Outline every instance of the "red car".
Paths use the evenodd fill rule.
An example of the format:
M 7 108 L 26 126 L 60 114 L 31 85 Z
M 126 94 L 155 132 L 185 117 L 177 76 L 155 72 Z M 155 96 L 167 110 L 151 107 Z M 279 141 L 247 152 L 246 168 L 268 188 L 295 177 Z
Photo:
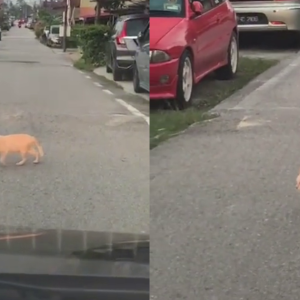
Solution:
M 192 101 L 193 86 L 199 82 L 204 76 L 213 71 L 216 71 L 217 78 L 226 80 L 232 78 L 237 72 L 239 55 L 237 21 L 236 15 L 229 1 L 227 0 L 203 0 L 199 1 L 187 0 L 151 0 L 149 9 L 150 11 L 150 99 L 175 99 L 178 108 L 183 109 L 189 106 Z

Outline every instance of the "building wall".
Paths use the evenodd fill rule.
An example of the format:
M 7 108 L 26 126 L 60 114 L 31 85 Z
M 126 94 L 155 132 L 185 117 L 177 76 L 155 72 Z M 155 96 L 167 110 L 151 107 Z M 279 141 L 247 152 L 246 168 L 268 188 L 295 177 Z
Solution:
M 92 2 L 89 0 L 80 0 L 80 17 L 84 18 L 85 17 L 90 17 L 95 16 L 95 8 L 96 2 Z

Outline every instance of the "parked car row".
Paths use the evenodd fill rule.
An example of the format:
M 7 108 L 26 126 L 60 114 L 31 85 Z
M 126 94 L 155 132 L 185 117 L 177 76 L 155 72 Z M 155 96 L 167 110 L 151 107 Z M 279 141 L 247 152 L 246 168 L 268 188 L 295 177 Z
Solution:
M 228 0 L 202 0 L 198 1 L 184 0 L 170 0 L 166 2 L 159 0 L 151 0 L 149 8 L 150 16 L 150 24 L 148 15 L 132 15 L 119 17 L 115 25 L 115 33 L 107 44 L 106 59 L 106 72 L 113 72 L 113 79 L 117 81 L 122 80 L 124 72 L 132 72 L 134 90 L 138 92 L 145 90 L 150 91 L 150 100 L 173 99 L 181 110 L 192 104 L 193 87 L 206 75 L 214 71 L 218 79 L 229 80 L 237 73 L 239 53 L 238 40 L 238 21 L 232 6 Z
M 35 29 L 34 28 L 36 21 L 36 20 L 29 18 L 27 22 L 26 24 L 25 22 L 25 28 L 31 29 Z
M 130 76 L 133 80 L 133 85 L 136 92 L 149 91 L 149 15 L 145 14 L 133 14 L 119 17 L 114 26 L 114 32 L 106 46 L 106 73 L 112 73 L 114 81 L 121 81 L 126 75 L 126 77 Z
M 151 0 L 149 8 L 150 18 L 150 50 L 149 46 L 149 29 L 148 16 L 142 15 L 133 15 L 120 17 L 115 25 L 115 32 L 107 46 L 107 59 L 106 66 L 107 72 L 112 72 L 114 80 L 118 81 L 122 79 L 124 73 L 132 71 L 134 90 L 138 92 L 144 89 L 150 92 L 150 100 L 173 99 L 178 107 L 184 109 L 192 104 L 193 87 L 209 73 L 214 72 L 218 80 L 228 80 L 233 78 L 238 71 L 239 51 L 239 32 L 250 31 L 294 31 L 300 39 L 300 6 L 298 2 L 286 0 L 278 1 L 258 0 L 254 2 L 249 0 L 170 0 L 166 1 L 156 0 Z M 148 64 L 143 62 L 146 58 L 147 53 Z M 142 29 L 147 24 L 146 29 Z

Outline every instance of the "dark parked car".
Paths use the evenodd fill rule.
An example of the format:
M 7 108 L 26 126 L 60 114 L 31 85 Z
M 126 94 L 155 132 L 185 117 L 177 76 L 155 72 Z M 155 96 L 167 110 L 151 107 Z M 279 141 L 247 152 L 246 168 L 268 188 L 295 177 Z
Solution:
M 135 51 L 133 50 L 128 50 L 128 49 L 124 40 L 124 37 L 128 36 L 133 37 L 137 37 L 139 32 L 143 31 L 148 24 L 149 20 L 149 15 L 141 14 L 136 14 L 132 15 L 128 15 L 119 17 L 116 22 L 114 28 L 114 33 L 111 38 L 106 47 L 106 70 L 108 73 L 113 72 L 113 78 L 116 82 L 122 80 L 123 74 L 126 73 L 132 72 L 133 67 L 134 63 Z

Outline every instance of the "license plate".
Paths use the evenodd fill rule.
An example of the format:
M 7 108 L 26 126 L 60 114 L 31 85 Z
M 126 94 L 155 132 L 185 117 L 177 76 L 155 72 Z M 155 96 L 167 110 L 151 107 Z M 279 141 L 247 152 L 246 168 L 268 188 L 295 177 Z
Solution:
M 239 24 L 255 24 L 259 23 L 259 17 L 257 16 L 238 16 L 237 15 Z

